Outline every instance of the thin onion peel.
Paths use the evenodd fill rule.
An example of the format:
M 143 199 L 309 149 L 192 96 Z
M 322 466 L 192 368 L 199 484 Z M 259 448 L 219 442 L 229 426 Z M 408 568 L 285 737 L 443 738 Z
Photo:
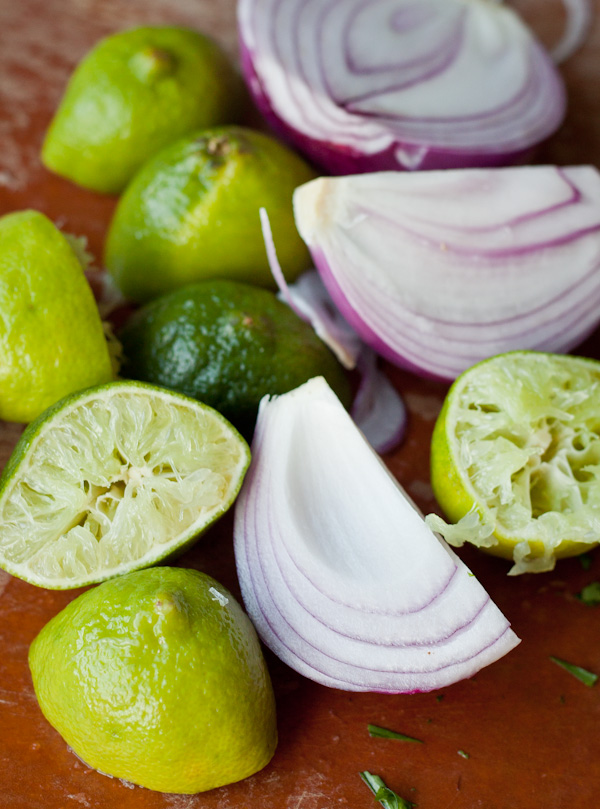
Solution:
M 401 443 L 405 433 L 407 422 L 406 408 L 400 395 L 378 366 L 376 355 L 360 338 L 335 306 L 317 271 L 310 270 L 301 275 L 294 284 L 288 285 L 278 260 L 267 211 L 261 207 L 260 219 L 268 260 L 273 277 L 279 289 L 279 297 L 302 319 L 311 324 L 317 335 L 334 353 L 342 365 L 348 369 L 357 368 L 360 374 L 360 383 L 351 410 L 352 418 L 377 452 L 384 453 L 390 451 Z

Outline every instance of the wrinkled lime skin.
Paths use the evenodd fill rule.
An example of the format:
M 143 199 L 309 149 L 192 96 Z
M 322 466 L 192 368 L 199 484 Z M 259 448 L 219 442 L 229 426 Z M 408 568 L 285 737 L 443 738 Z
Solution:
M 213 278 L 229 278 L 275 289 L 275 284 L 268 265 L 258 210 L 264 206 L 269 217 L 280 262 L 290 282 L 311 265 L 310 256 L 296 229 L 292 206 L 292 194 L 296 187 L 314 178 L 316 174 L 303 160 L 273 138 L 258 132 L 238 127 L 221 127 L 197 132 L 169 146 L 145 165 L 130 184 L 119 202 L 107 236 L 105 255 L 106 266 L 125 296 L 139 302 L 144 302 L 187 284 Z
M 284 394 L 316 376 L 324 376 L 345 406 L 350 404 L 349 383 L 345 372 L 333 354 L 317 336 L 311 326 L 302 320 L 270 291 L 233 281 L 215 280 L 188 286 L 157 299 L 136 312 L 119 334 L 124 350 L 125 360 L 121 374 L 177 390 L 212 406 L 247 435 L 251 434 L 261 398 L 265 395 Z
M 28 210 L 6 215 L 0 218 L 0 419 L 18 422 L 30 422 L 49 406 L 69 393 L 92 385 L 110 381 L 114 374 L 100 316 L 94 298 L 79 261 L 67 239 L 46 216 L 36 211 Z
M 35 691 L 42 712 L 76 754 L 94 769 L 155 790 L 174 793 L 196 793 L 246 778 L 266 765 L 274 753 L 277 741 L 274 698 L 269 677 L 254 627 L 232 595 L 215 580 L 195 570 L 163 567 L 126 574 L 83 593 L 47 624 L 31 644 L 29 660 Z
M 208 37 L 187 28 L 162 26 L 147 26 L 117 33 L 102 40 L 80 63 L 72 75 L 63 98 L 47 132 L 41 155 L 44 166 L 82 186 L 102 193 L 120 193 L 143 163 L 165 146 L 193 129 L 236 121 L 241 114 L 244 98 L 241 81 L 220 47 Z

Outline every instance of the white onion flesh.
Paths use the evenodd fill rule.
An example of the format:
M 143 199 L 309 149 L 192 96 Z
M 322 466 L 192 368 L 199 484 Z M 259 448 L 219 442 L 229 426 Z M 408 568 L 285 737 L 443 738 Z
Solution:
M 252 466 L 236 504 L 234 537 L 237 569 L 246 608 L 264 642 L 278 657 L 300 673 L 324 685 L 353 691 L 418 692 L 441 688 L 469 676 L 506 654 L 519 642 L 508 623 L 479 582 L 443 541 L 433 534 L 365 440 L 323 379 L 318 378 L 283 396 L 262 400 L 254 441 Z
M 243 69 L 251 92 L 266 118 L 301 150 L 330 173 L 341 174 L 392 169 L 404 170 L 506 165 L 523 159 L 533 146 L 550 135 L 560 125 L 565 113 L 565 90 L 549 56 L 513 10 L 488 0 L 239 0 L 238 13 Z
M 591 166 L 564 168 L 538 166 L 532 167 L 415 173 L 390 172 L 315 180 L 297 189 L 293 200 L 297 226 L 338 309 L 368 344 L 390 361 L 427 376 L 452 379 L 479 360 L 517 348 L 563 353 L 578 345 L 600 322 L 600 174 Z

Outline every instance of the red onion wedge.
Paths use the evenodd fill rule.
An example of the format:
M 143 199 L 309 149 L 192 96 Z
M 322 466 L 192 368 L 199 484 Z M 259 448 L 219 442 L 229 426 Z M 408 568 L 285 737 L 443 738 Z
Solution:
M 234 537 L 237 569 L 246 608 L 265 644 L 290 667 L 321 684 L 347 690 L 401 693 L 428 691 L 465 679 L 507 653 L 519 642 L 506 620 L 478 581 L 448 546 L 432 533 L 322 378 L 316 378 L 288 394 L 262 401 L 254 439 L 252 466 L 236 504 Z
M 333 178 L 320 178 L 296 189 L 294 200 L 296 224 L 337 307 L 364 340 L 389 361 L 425 375 L 450 380 L 481 359 L 512 350 L 527 349 L 563 353 L 578 345 L 600 322 L 600 174 L 591 166 L 564 168 L 539 166 L 531 167 L 404 174 L 392 172 Z
M 257 105 L 271 125 L 329 174 L 344 174 L 370 171 L 427 169 L 506 165 L 526 160 L 534 146 L 556 130 L 564 117 L 566 103 L 563 83 L 551 59 L 513 10 L 490 0 L 238 0 L 238 14 L 243 72 Z

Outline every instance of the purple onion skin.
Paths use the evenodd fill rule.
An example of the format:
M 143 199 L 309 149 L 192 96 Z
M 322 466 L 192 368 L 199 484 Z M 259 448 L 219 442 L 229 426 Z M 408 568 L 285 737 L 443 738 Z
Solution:
M 495 152 L 455 151 L 429 147 L 417 165 L 410 169 L 397 161 L 396 149 L 414 149 L 414 144 L 407 144 L 397 141 L 384 150 L 376 153 L 366 154 L 350 147 L 312 138 L 290 127 L 275 112 L 254 68 L 251 53 L 239 37 L 242 72 L 251 95 L 258 109 L 272 130 L 300 152 L 317 167 L 332 175 L 345 175 L 384 171 L 427 170 L 473 168 L 491 168 L 514 165 L 523 165 L 531 161 L 537 146 L 517 151 L 502 153 Z

